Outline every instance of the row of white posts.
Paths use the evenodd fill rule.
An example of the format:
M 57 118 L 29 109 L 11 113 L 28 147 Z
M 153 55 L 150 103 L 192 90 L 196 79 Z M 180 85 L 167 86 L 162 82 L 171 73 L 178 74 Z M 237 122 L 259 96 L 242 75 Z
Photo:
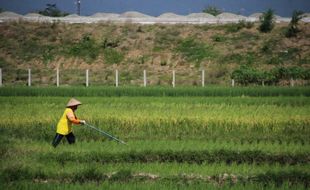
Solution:
M 115 72 L 115 86 L 118 87 L 119 85 L 119 73 L 117 69 Z M 146 87 L 147 85 L 147 77 L 146 70 L 143 70 L 143 86 Z M 201 84 L 203 88 L 205 85 L 205 72 L 206 71 L 202 70 L 201 75 Z M 175 71 L 174 69 L 172 72 L 172 87 L 174 88 L 176 84 Z M 89 70 L 87 69 L 85 74 L 86 82 L 85 84 L 87 88 L 89 85 Z M 57 69 L 56 72 L 56 84 L 58 88 L 60 84 L 59 75 L 59 69 Z M 31 69 L 28 69 L 28 86 L 31 86 L 31 80 L 32 82 L 31 73 Z M 3 84 L 2 70 L 0 67 L 0 86 L 4 85 Z M 233 87 L 235 86 L 235 82 L 233 78 L 231 81 L 231 86 Z M 294 81 L 292 78 L 290 81 L 290 85 L 293 86 L 294 86 Z M 263 87 L 264 85 L 264 80 L 262 83 Z

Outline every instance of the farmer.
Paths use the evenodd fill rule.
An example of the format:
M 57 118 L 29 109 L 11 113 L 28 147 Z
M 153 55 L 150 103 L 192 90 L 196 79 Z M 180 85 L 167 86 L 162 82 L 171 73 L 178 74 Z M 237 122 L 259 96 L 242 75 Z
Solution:
M 69 144 L 71 144 L 75 143 L 75 137 L 72 132 L 72 123 L 75 124 L 86 124 L 85 120 L 79 120 L 74 113 L 78 106 L 82 104 L 82 103 L 77 100 L 73 98 L 68 102 L 68 103 L 64 112 L 62 116 L 57 125 L 57 129 L 55 137 L 52 143 L 52 144 L 55 148 L 60 142 L 64 136 L 65 136 Z

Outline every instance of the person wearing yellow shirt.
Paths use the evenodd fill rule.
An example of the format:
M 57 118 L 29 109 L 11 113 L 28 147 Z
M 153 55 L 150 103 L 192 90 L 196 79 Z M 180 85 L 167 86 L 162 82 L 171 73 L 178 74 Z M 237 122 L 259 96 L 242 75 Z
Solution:
M 71 144 L 75 143 L 75 137 L 72 131 L 72 124 L 84 124 L 86 123 L 85 120 L 80 120 L 76 117 L 75 112 L 76 109 L 77 111 L 78 106 L 83 104 L 81 102 L 73 98 L 68 102 L 68 103 L 64 112 L 57 125 L 57 129 L 56 134 L 52 143 L 53 147 L 55 147 L 55 149 L 64 136 L 65 136 L 69 144 Z

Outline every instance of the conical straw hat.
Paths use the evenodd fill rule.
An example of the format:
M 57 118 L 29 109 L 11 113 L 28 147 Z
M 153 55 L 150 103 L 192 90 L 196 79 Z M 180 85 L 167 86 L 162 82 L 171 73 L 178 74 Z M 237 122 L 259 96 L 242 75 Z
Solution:
M 73 98 L 71 98 L 67 104 L 67 107 L 75 106 L 83 104 L 81 102 Z

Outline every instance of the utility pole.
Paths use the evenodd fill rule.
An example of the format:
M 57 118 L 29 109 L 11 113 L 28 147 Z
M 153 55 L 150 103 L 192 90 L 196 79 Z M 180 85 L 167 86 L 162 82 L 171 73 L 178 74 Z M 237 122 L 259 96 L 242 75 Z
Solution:
M 77 9 L 77 13 L 80 17 L 80 8 L 81 0 L 76 0 Z

